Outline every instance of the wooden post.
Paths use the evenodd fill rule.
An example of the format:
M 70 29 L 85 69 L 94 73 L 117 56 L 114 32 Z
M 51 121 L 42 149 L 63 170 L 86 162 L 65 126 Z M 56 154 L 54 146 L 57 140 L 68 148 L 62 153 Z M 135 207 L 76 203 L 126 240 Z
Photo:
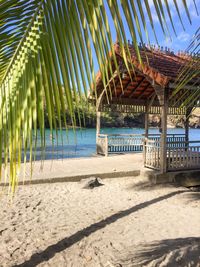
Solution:
M 103 110 L 101 108 L 103 107 L 101 107 L 103 99 L 103 97 L 105 93 L 106 87 L 104 89 L 98 98 L 96 102 L 96 151 L 98 155 L 98 146 L 100 145 L 98 141 L 99 141 L 98 138 L 100 133 L 101 123 L 101 112 L 99 111 Z
M 146 161 L 146 151 L 147 153 L 146 147 L 148 136 L 148 124 L 149 116 L 148 111 L 148 107 L 146 104 L 145 117 L 145 137 L 143 143 L 143 153 L 144 165 L 145 167 Z
M 98 155 L 98 148 L 99 144 L 98 140 L 100 132 L 101 122 L 101 112 L 100 111 L 96 111 L 96 152 Z
M 191 110 L 187 109 L 186 111 L 185 126 L 185 138 L 186 146 L 185 146 L 187 149 L 189 144 L 186 142 L 189 142 L 189 116 L 191 112 Z
M 96 113 L 96 136 L 97 138 L 100 133 L 101 121 L 101 113 L 102 112 L 98 111 Z
M 108 157 L 108 135 L 106 135 L 105 144 L 105 150 L 106 148 L 105 152 L 105 156 Z
M 161 111 L 161 128 L 162 128 L 160 144 L 160 169 L 161 173 L 166 173 L 167 171 L 167 124 L 168 106 L 168 92 L 167 88 L 165 88 L 162 102 Z
M 147 110 L 146 108 L 145 117 L 145 138 L 148 138 L 148 129 L 149 131 L 148 126 L 149 115 Z

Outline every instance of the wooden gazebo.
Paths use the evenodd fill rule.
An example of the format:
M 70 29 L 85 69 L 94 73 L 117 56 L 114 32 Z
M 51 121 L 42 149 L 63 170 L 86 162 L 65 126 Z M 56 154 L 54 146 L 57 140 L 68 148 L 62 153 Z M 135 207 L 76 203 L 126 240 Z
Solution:
M 143 151 L 144 155 L 144 166 L 158 170 L 162 173 L 173 170 L 192 169 L 200 168 L 200 141 L 189 141 L 188 134 L 188 118 L 193 108 L 199 105 L 199 100 L 195 99 L 185 106 L 181 106 L 190 95 L 196 91 L 198 93 L 200 82 L 188 84 L 176 94 L 172 97 L 174 91 L 176 87 L 177 78 L 184 66 L 188 61 L 187 55 L 180 54 L 176 55 L 168 49 L 159 48 L 140 47 L 140 52 L 143 64 L 139 64 L 133 45 L 129 43 L 129 48 L 134 69 L 130 76 L 121 55 L 121 50 L 118 43 L 114 44 L 114 50 L 119 67 L 119 71 L 116 71 L 114 63 L 111 57 L 111 62 L 113 71 L 106 86 L 103 83 L 100 71 L 96 77 L 96 85 L 97 101 L 94 94 L 89 96 L 96 102 L 97 120 L 97 125 L 96 129 L 97 137 L 97 153 L 105 154 L 129 151 Z M 116 136 L 102 135 L 100 132 L 100 124 L 101 112 L 109 110 L 126 113 L 145 113 L 145 132 L 143 136 L 129 135 L 128 137 L 124 135 Z M 181 135 L 167 135 L 167 115 L 185 115 L 185 134 Z M 161 120 L 160 135 L 149 135 L 148 128 L 148 114 L 161 114 Z

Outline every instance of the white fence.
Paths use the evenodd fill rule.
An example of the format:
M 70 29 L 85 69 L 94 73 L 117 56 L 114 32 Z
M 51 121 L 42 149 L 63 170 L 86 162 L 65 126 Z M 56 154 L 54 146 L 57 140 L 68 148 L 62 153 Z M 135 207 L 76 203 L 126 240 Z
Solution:
M 100 154 L 107 155 L 113 153 L 118 153 L 137 152 L 141 152 L 143 151 L 144 139 L 144 134 L 99 134 L 97 138 L 97 153 Z M 179 142 L 179 145 L 183 142 L 185 141 L 185 135 L 181 134 L 171 134 L 167 135 L 167 141 L 170 142 Z M 149 140 L 153 140 L 156 142 L 160 140 L 160 134 L 149 134 Z M 176 146 L 176 144 L 173 145 Z
M 144 166 L 147 167 L 158 170 L 160 169 L 160 134 L 149 134 L 146 140 L 143 134 L 99 134 L 97 140 L 97 153 L 108 156 L 108 154 L 120 153 L 137 152 L 143 152 L 144 156 Z M 192 169 L 196 169 L 200 168 L 200 141 L 192 141 L 186 142 L 184 134 L 167 134 L 167 170 L 170 171 Z
M 187 142 L 182 140 L 181 138 L 179 142 L 175 141 L 171 141 L 171 143 L 167 137 L 167 170 L 170 171 L 182 170 L 195 169 L 199 169 L 200 167 L 200 141 L 191 141 Z M 144 166 L 147 167 L 159 170 L 160 168 L 160 141 L 150 140 L 152 139 L 147 139 L 144 143 Z M 173 138 L 177 140 L 177 137 Z
M 179 146 L 178 142 L 175 147 L 167 147 L 167 166 L 169 171 L 172 170 L 196 169 L 200 168 L 200 141 L 192 141 L 188 142 L 184 142 L 184 146 Z

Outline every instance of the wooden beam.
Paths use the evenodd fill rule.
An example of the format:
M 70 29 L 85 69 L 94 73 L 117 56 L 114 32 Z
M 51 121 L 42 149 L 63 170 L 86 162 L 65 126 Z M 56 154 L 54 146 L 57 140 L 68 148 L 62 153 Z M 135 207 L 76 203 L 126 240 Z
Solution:
M 116 89 L 118 84 L 120 80 L 120 79 L 118 75 L 115 75 L 112 80 L 109 81 L 110 90 L 109 91 L 109 96 L 111 100 L 113 96 L 113 94 L 115 94 L 115 97 L 117 97 L 117 94 Z M 108 85 L 107 86 L 108 88 Z M 114 93 L 113 92 L 114 90 Z
M 187 149 L 189 144 L 187 143 L 189 140 L 189 121 L 190 115 L 193 109 L 194 108 L 188 108 L 186 109 L 185 122 L 184 124 L 185 128 L 185 137 L 186 145 Z
M 145 119 L 145 138 L 148 138 L 148 131 L 149 133 L 148 129 L 149 131 L 148 127 L 149 115 L 147 106 L 146 105 Z
M 145 109 L 145 138 L 148 138 L 149 129 L 148 125 L 149 126 L 148 124 L 149 120 L 149 112 L 153 102 L 156 96 L 156 94 L 154 91 L 154 95 L 153 93 L 152 97 L 148 103 L 146 104 Z
M 129 82 L 128 80 L 128 84 L 127 82 L 125 89 L 124 87 L 119 97 L 120 99 L 124 94 L 124 92 L 132 82 L 131 79 Z
M 151 98 L 155 99 L 156 95 L 156 92 L 154 90 L 148 97 L 148 99 L 153 99 Z M 153 101 L 151 104 L 152 106 Z
M 146 90 L 147 90 L 150 85 L 148 83 L 146 87 L 145 85 L 145 87 L 141 92 L 141 93 L 137 98 L 137 99 L 141 99 L 141 98 L 144 94 Z
M 100 133 L 101 119 L 101 113 L 102 112 L 98 111 L 96 113 L 96 134 L 97 138 Z
M 164 101 L 164 90 L 166 89 L 159 86 L 153 86 L 158 98 L 158 100 L 161 106 L 162 106 L 162 104 Z
M 112 76 L 107 83 L 100 93 L 101 94 L 98 94 L 98 99 L 100 97 L 106 92 L 107 88 L 108 87 L 109 87 L 111 82 L 113 82 L 113 80 L 117 77 L 118 77 L 117 71 L 115 71 Z M 97 92 L 98 93 L 98 89 Z
M 189 140 L 189 116 L 187 116 L 187 112 L 186 112 L 185 127 L 185 142 L 188 142 Z M 188 148 L 188 143 L 186 143 L 186 147 Z
M 147 112 L 149 113 L 151 107 L 156 97 L 156 93 L 154 91 L 151 95 L 151 97 L 147 104 Z
M 164 88 L 166 89 L 163 92 L 163 100 L 161 108 L 161 134 L 160 151 L 160 169 L 161 173 L 166 173 L 167 171 L 167 124 L 168 106 L 168 88 Z
M 108 87 L 110 82 L 114 82 L 114 79 L 119 76 L 117 76 L 117 71 L 115 71 L 113 75 L 106 85 L 102 91 L 98 96 L 98 97 L 96 101 L 96 111 L 100 111 L 101 108 L 100 107 L 102 103 L 104 100 L 104 96 L 105 96 L 107 91 L 107 87 Z M 106 98 L 108 103 L 108 101 L 110 100 L 107 98 Z
M 114 97 L 113 96 L 111 103 L 112 104 L 116 104 L 131 105 L 139 105 L 143 106 L 146 105 L 146 99 L 138 99 L 140 100 L 133 98 L 120 98 L 122 99 Z M 160 106 L 160 104 L 158 100 L 156 100 L 151 104 L 154 106 Z M 104 103 L 106 103 L 105 99 L 103 102 Z
M 129 96 L 129 98 L 131 98 L 136 90 L 139 88 L 145 79 L 145 77 L 142 78 L 142 79 L 135 88 L 134 88 Z
M 98 148 L 99 144 L 98 140 L 100 132 L 101 122 L 101 113 L 102 112 L 98 111 L 96 113 L 96 153 L 98 154 L 99 153 Z
M 149 131 L 148 126 L 149 118 L 148 105 L 146 105 L 145 108 L 145 138 L 143 142 L 144 142 L 144 149 L 143 153 L 144 167 L 145 165 L 147 153 L 146 143 L 148 139 Z

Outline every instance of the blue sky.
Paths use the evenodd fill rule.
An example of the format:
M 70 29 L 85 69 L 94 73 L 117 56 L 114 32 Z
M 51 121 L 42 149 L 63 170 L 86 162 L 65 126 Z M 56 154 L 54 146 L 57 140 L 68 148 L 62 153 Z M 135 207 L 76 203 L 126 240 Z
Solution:
M 156 11 L 154 7 L 153 0 L 147 0 L 150 6 L 152 11 L 152 15 L 158 39 L 159 44 L 162 46 L 167 46 L 174 49 L 176 51 L 181 50 L 185 50 L 187 47 L 195 32 L 200 25 L 200 16 L 198 16 L 195 9 L 194 0 L 186 0 L 191 17 L 192 25 L 190 23 L 186 14 L 183 4 L 183 0 L 177 0 L 177 4 L 178 4 L 183 23 L 185 27 L 185 32 L 181 24 L 177 13 L 174 4 L 174 0 L 168 0 L 169 5 L 175 28 L 177 32 L 177 38 L 175 35 L 171 26 L 169 17 L 166 12 L 166 17 L 169 28 L 171 35 L 171 41 L 169 37 L 165 37 L 160 26 L 158 17 L 157 16 Z M 153 44 L 157 43 L 153 37 L 153 33 L 151 29 L 150 23 L 147 18 L 147 26 L 150 33 L 150 39 Z M 116 38 L 116 36 L 113 23 L 111 17 L 108 11 L 110 25 L 114 41 Z M 199 12 L 200 14 L 200 0 L 195 0 Z M 127 39 L 132 39 L 129 33 L 127 29 Z M 143 6 L 145 7 L 144 3 Z M 147 10 L 144 8 L 145 11 Z M 161 1 L 164 2 L 164 0 Z
M 183 1 L 181 0 L 177 0 L 177 2 L 179 6 L 180 12 L 184 26 L 185 26 L 185 32 L 184 30 L 179 19 L 177 12 L 174 5 L 174 1 L 172 0 L 168 0 L 168 1 L 170 5 L 170 9 L 174 23 L 175 28 L 177 32 L 177 38 L 173 32 L 172 27 L 169 27 L 170 32 L 172 33 L 171 36 L 172 40 L 168 37 L 163 36 L 162 31 L 159 25 L 159 21 L 154 8 L 153 7 L 153 2 L 154 1 L 150 0 L 147 2 L 149 2 L 153 11 L 153 16 L 156 28 L 156 30 L 158 33 L 158 40 L 161 46 L 167 46 L 175 51 L 175 52 L 179 50 L 185 50 L 189 44 L 193 36 L 197 29 L 200 25 L 200 16 L 198 16 L 195 8 L 194 1 L 192 0 L 186 0 L 191 17 L 192 23 L 191 25 L 186 14 L 186 12 L 183 6 Z M 200 0 L 195 0 L 197 7 L 199 13 L 200 11 Z M 167 21 L 170 26 L 170 20 L 168 16 L 165 17 L 167 17 Z M 152 40 L 153 43 L 156 40 Z
M 166 11 L 166 18 L 170 33 L 171 41 L 169 36 L 164 35 L 160 26 L 158 17 L 157 16 L 156 11 L 153 4 L 153 0 L 147 0 L 151 8 L 152 14 L 153 19 L 157 35 L 158 41 L 160 46 L 167 47 L 176 52 L 179 50 L 185 50 L 189 44 L 197 29 L 200 25 L 200 16 L 198 16 L 195 9 L 194 0 L 186 0 L 191 17 L 192 23 L 191 25 L 189 21 L 185 10 L 183 4 L 183 0 L 177 0 L 177 2 L 181 16 L 185 28 L 185 32 L 179 19 L 177 12 L 174 5 L 174 0 L 168 0 L 169 5 L 174 24 L 177 33 L 176 37 L 174 33 L 170 21 L 169 17 Z M 106 6 L 109 22 L 112 34 L 113 41 L 117 40 L 116 39 L 116 34 L 113 21 L 111 15 L 107 6 Z M 155 45 L 156 43 L 150 24 L 149 20 L 147 18 L 147 29 L 148 27 L 150 42 Z M 131 40 L 131 36 L 128 30 L 127 25 L 125 29 L 126 31 L 127 39 Z M 199 14 L 200 14 L 200 0 L 195 0 Z M 96 60 L 95 61 L 95 69 L 97 72 L 98 66 Z M 145 8 L 144 1 L 140 0 L 144 5 Z M 144 8 L 146 15 L 147 17 L 146 9 Z M 120 11 L 123 17 L 122 9 Z M 163 2 L 165 0 L 160 0 Z M 145 34 L 143 32 L 144 36 L 145 38 Z

